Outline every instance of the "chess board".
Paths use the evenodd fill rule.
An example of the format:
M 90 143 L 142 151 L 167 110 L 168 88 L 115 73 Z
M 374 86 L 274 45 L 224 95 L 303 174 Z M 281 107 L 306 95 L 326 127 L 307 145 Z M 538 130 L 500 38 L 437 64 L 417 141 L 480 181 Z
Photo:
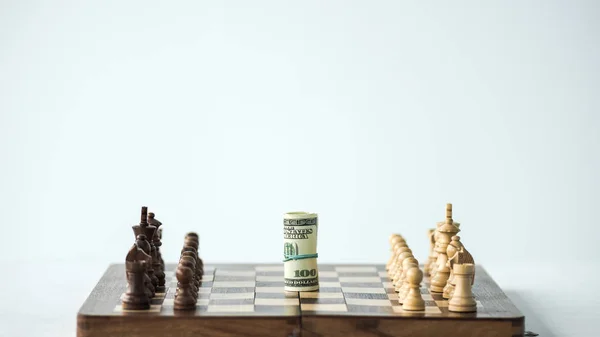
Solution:
M 287 336 L 376 336 L 389 337 L 412 336 L 438 336 L 483 337 L 488 336 L 515 337 L 524 335 L 524 317 L 481 266 L 477 266 L 475 283 L 473 291 L 478 307 L 476 313 L 453 313 L 448 310 L 448 302 L 438 294 L 428 292 L 428 278 L 423 281 L 421 291 L 427 307 L 422 311 L 405 311 L 397 301 L 397 297 L 383 265 L 319 265 L 320 290 L 315 292 L 284 292 L 283 287 L 283 264 L 247 264 L 206 266 L 195 311 L 179 311 L 172 309 L 177 282 L 174 276 L 175 265 L 168 263 L 166 270 L 167 290 L 154 298 L 150 309 L 139 311 L 123 310 L 120 301 L 127 287 L 123 264 L 111 265 L 78 313 L 77 336 L 82 337 L 111 336 Z

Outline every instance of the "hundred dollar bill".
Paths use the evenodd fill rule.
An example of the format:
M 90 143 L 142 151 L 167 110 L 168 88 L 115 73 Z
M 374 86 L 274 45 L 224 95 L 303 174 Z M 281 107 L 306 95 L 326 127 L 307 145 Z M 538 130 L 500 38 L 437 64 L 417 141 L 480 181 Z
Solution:
M 289 212 L 284 215 L 284 271 L 285 291 L 313 291 L 319 289 L 319 284 L 317 262 L 317 240 L 318 218 L 317 214 L 304 212 Z

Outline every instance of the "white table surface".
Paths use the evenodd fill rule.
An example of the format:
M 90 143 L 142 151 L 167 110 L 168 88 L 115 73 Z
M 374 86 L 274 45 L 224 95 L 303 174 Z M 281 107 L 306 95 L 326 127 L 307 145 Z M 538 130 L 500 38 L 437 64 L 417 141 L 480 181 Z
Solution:
M 90 265 L 56 261 L 46 262 L 40 264 L 9 262 L 2 262 L 0 282 L 2 289 L 2 301 L 4 305 L 0 306 L 0 336 L 12 337 L 29 336 L 58 336 L 62 337 L 75 336 L 77 312 L 105 270 L 108 265 Z M 595 266 L 587 265 L 578 265 L 574 268 L 566 265 L 548 265 L 535 267 L 523 265 L 510 266 L 486 266 L 487 270 L 517 306 L 526 315 L 526 329 L 539 333 L 541 337 L 565 337 L 569 336 L 586 337 L 600 336 L 600 332 L 593 320 L 600 320 L 600 294 L 593 288 L 600 286 L 600 278 Z

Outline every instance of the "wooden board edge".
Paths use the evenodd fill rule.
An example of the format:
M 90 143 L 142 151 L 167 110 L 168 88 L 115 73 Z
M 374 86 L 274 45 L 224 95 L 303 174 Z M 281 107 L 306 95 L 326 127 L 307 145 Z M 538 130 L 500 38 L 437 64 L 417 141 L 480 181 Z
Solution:
M 302 337 L 343 337 L 347 336 L 364 337 L 378 336 L 383 337 L 433 337 L 437 336 L 452 337 L 523 337 L 524 327 L 523 318 L 507 319 L 490 318 L 466 319 L 432 318 L 423 319 L 419 318 L 375 317 L 361 316 L 345 317 L 337 316 L 303 316 L 302 323 Z
M 191 316 L 187 317 L 175 316 L 155 316 L 151 321 L 141 315 L 138 320 L 135 316 L 89 316 L 79 314 L 77 318 L 77 337 L 119 337 L 123 336 L 136 337 L 226 337 L 252 336 L 279 337 L 293 335 L 300 329 L 300 317 L 205 317 Z

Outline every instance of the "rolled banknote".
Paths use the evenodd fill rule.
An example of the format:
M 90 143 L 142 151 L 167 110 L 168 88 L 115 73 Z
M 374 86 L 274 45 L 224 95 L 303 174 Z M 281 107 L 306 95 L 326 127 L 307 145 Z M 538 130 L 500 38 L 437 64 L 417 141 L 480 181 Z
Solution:
M 319 289 L 319 284 L 317 262 L 317 240 L 318 218 L 317 213 L 297 212 L 284 213 L 284 271 L 285 291 L 313 291 Z

